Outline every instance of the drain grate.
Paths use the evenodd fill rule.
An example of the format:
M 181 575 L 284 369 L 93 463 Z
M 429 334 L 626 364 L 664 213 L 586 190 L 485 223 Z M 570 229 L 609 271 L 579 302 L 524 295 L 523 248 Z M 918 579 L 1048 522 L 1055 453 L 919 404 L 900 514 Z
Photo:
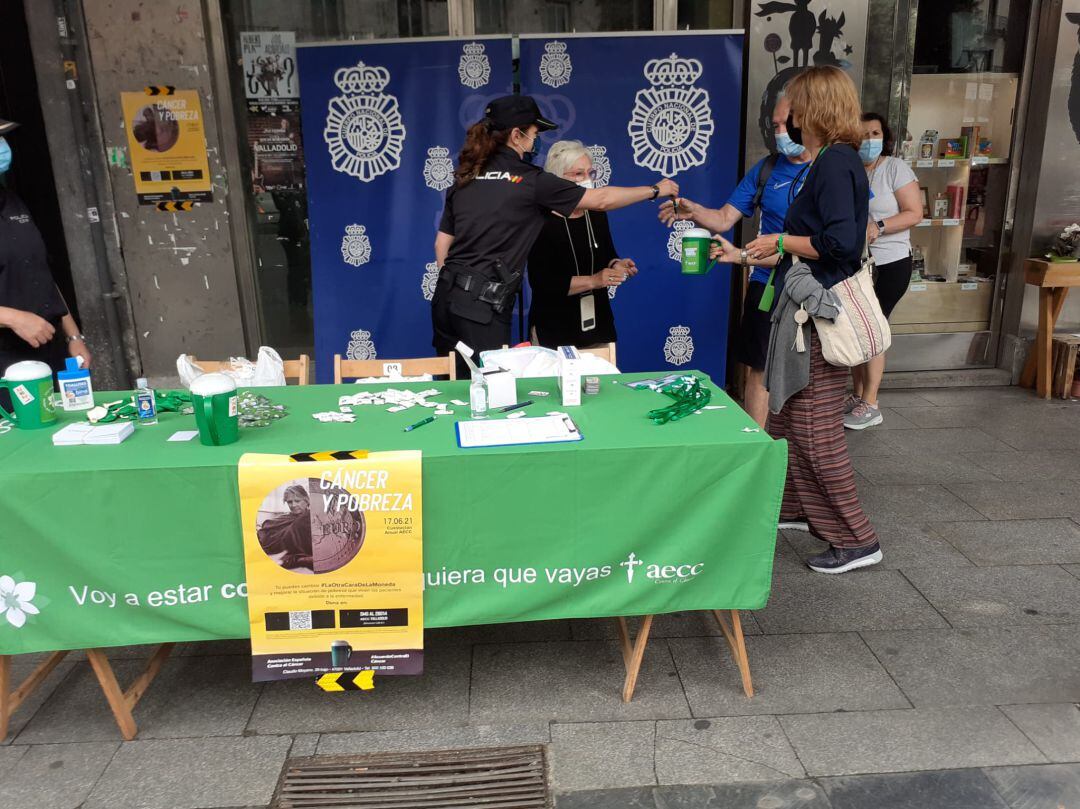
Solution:
M 286 762 L 271 809 L 333 808 L 358 807 L 365 809 L 441 809 L 445 807 L 481 807 L 485 809 L 550 809 L 545 752 L 542 746 L 438 751 L 416 753 L 385 753 L 345 756 L 323 756 L 290 759 Z

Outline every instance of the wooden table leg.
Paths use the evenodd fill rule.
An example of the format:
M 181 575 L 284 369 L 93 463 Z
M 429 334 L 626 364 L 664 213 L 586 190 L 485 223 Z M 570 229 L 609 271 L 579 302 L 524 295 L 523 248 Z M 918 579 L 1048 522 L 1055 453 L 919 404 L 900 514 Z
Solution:
M 11 717 L 20 704 L 44 681 L 69 652 L 65 650 L 54 652 L 34 669 L 16 689 L 11 689 L 10 669 L 11 655 L 0 655 L 0 743 L 6 738 Z
M 1044 332 L 1043 324 L 1044 314 L 1044 293 L 1050 298 L 1050 315 L 1045 331 L 1052 343 L 1056 322 L 1062 310 L 1069 288 L 1063 287 L 1061 288 L 1040 288 L 1039 315 L 1039 328 L 1036 338 L 1036 343 L 1030 351 L 1020 378 L 1020 386 L 1028 388 L 1036 387 L 1039 350 L 1039 343 Z
M 86 649 L 87 656 L 106 698 L 123 737 L 127 741 L 133 740 L 137 733 L 137 727 L 133 717 L 132 711 L 162 667 L 174 647 L 173 642 L 161 645 L 147 663 L 146 668 L 132 683 L 126 691 L 121 690 L 111 665 L 102 649 Z
M 652 614 L 643 617 L 641 626 L 635 639 L 631 642 L 625 618 L 621 617 L 617 618 L 617 623 L 621 648 L 626 669 L 622 698 L 625 703 L 631 701 L 635 690 L 645 649 L 647 645 L 653 619 Z
M 740 672 L 744 691 L 747 697 L 752 698 L 754 694 L 748 658 L 745 646 L 740 617 L 738 610 L 729 610 L 731 621 L 730 627 L 721 612 L 714 609 L 713 613 L 731 649 L 733 657 Z

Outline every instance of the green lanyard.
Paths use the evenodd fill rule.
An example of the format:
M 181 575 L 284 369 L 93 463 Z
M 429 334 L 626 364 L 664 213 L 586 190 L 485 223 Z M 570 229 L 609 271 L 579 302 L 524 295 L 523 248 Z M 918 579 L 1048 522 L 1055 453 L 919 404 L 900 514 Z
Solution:
M 776 264 L 772 267 L 758 307 L 758 311 L 767 312 L 771 311 L 775 297 L 775 278 L 776 270 L 785 255 L 783 244 L 784 233 L 778 237 L 778 259 Z M 799 192 L 809 178 L 809 174 L 818 158 L 830 147 L 826 144 L 819 151 L 806 171 L 806 177 L 799 189 Z M 798 180 L 798 176 L 792 184 L 793 189 Z

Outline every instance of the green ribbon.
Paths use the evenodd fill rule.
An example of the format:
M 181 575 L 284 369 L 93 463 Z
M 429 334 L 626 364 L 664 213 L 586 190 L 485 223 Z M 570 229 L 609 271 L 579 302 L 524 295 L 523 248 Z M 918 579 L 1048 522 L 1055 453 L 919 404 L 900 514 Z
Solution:
M 699 410 L 711 401 L 711 390 L 703 386 L 700 379 L 692 375 L 687 375 L 654 389 L 674 400 L 673 404 L 652 410 L 647 414 L 649 419 L 658 425 L 681 419 Z

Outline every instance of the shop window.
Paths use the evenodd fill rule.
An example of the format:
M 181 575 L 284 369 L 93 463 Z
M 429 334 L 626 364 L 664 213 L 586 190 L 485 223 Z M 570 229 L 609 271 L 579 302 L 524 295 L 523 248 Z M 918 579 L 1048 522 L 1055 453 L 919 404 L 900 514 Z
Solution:
M 682 0 L 678 3 L 677 18 L 677 29 L 682 30 L 709 30 L 741 28 L 743 24 L 734 22 L 733 0 Z
M 477 34 L 510 34 L 624 31 L 653 30 L 653 0 L 474 0 L 475 26 Z

